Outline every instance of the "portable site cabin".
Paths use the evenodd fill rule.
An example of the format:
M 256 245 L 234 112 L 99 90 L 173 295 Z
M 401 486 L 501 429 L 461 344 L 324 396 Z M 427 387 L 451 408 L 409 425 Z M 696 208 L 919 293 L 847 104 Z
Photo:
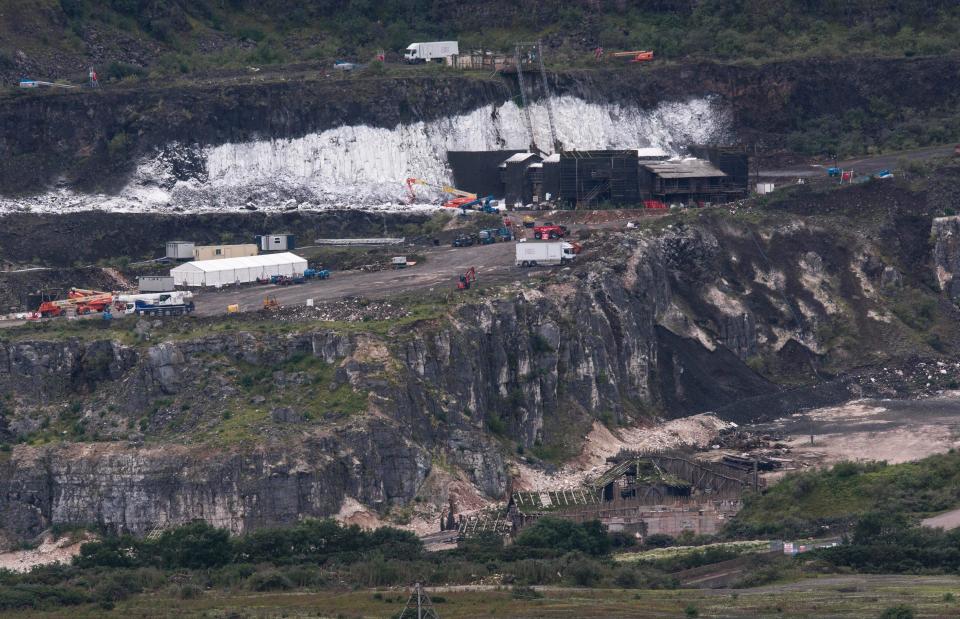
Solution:
M 295 249 L 295 239 L 294 235 L 287 233 L 270 235 L 261 235 L 256 237 L 255 241 L 261 251 L 291 251 Z
M 186 241 L 168 241 L 166 244 L 166 258 L 174 260 L 189 260 L 194 258 L 194 253 L 195 243 Z
M 217 287 L 240 283 L 249 283 L 261 278 L 267 278 L 272 275 L 302 275 L 308 266 L 307 260 L 291 253 L 283 253 L 188 262 L 171 269 L 170 274 L 178 286 L 208 286 Z
M 231 245 L 223 245 L 195 246 L 193 250 L 193 256 L 195 260 L 208 260 L 234 258 L 239 257 L 254 256 L 258 254 L 258 248 L 256 244 L 233 244 Z

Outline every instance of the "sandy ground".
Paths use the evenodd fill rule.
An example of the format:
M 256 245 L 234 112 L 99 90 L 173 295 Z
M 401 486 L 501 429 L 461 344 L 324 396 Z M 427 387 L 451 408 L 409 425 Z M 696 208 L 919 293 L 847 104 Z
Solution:
M 23 550 L 0 553 L 0 570 L 4 569 L 16 572 L 27 572 L 35 566 L 57 563 L 70 563 L 73 557 L 80 553 L 80 546 L 85 542 L 94 538 L 91 534 L 84 533 L 82 537 L 71 535 L 56 539 L 49 533 L 44 535 L 42 542 L 35 550 Z
M 818 464 L 829 464 L 844 460 L 874 460 L 900 463 L 919 459 L 960 447 L 960 392 L 950 391 L 933 397 L 917 400 L 856 400 L 841 406 L 817 409 L 759 426 L 754 429 L 787 435 L 786 443 L 794 450 L 790 458 L 801 460 L 816 460 Z
M 606 459 L 617 454 L 622 449 L 649 451 L 689 447 L 704 448 L 714 442 L 721 430 L 733 425 L 708 413 L 669 421 L 650 427 L 635 427 L 619 429 L 615 433 L 597 421 L 585 439 L 584 446 L 579 456 L 555 473 L 548 473 L 522 463 L 517 464 L 519 475 L 514 485 L 514 490 L 551 490 L 570 489 L 582 486 L 586 480 L 600 475 L 609 468 Z

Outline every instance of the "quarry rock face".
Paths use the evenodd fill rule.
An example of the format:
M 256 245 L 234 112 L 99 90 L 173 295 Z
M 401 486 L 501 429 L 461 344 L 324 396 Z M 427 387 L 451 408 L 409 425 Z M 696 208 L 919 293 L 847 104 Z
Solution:
M 956 277 L 960 272 L 960 216 L 938 217 L 933 220 L 931 235 L 934 242 L 933 260 L 936 277 L 942 291 L 947 293 L 954 298 L 960 297 L 960 280 Z
M 347 497 L 377 509 L 410 503 L 431 471 L 438 453 L 486 496 L 500 499 L 508 489 L 507 457 L 496 435 L 511 439 L 524 448 L 572 439 L 572 447 L 600 415 L 627 422 L 642 417 L 644 408 L 666 398 L 682 401 L 684 386 L 706 367 L 688 366 L 680 354 L 671 356 L 670 370 L 679 376 L 669 385 L 654 378 L 658 373 L 658 318 L 671 304 L 671 284 L 664 249 L 682 246 L 696 256 L 707 256 L 716 246 L 697 235 L 669 236 L 665 241 L 626 240 L 616 261 L 585 268 L 541 289 L 517 287 L 484 301 L 459 305 L 443 319 L 425 321 L 390 337 L 322 330 L 276 336 L 240 332 L 125 346 L 108 340 L 0 344 L 0 390 L 18 394 L 4 410 L 4 420 L 23 431 L 39 427 L 26 419 L 74 413 L 112 441 L 58 442 L 42 446 L 16 445 L 10 458 L 0 464 L 0 526 L 10 540 L 32 535 L 55 523 L 95 522 L 116 530 L 144 534 L 156 527 L 200 518 L 235 531 L 336 514 Z M 367 411 L 330 427 L 307 420 L 295 406 L 271 405 L 268 395 L 251 398 L 278 430 L 302 433 L 259 436 L 255 445 L 222 446 L 192 440 L 205 426 L 188 427 L 183 439 L 160 446 L 148 437 L 196 416 L 217 415 L 239 390 L 229 373 L 211 372 L 212 359 L 270 369 L 265 377 L 277 390 L 302 389 L 310 383 L 303 372 L 273 369 L 288 360 L 307 356 L 332 367 L 331 389 L 344 385 L 366 395 Z M 743 389 L 757 392 L 756 376 L 744 367 Z M 707 350 L 695 341 L 683 354 Z
M 291 330 L 204 329 L 204 321 L 188 324 L 189 336 L 163 337 L 164 329 L 147 322 L 122 343 L 107 338 L 0 342 L 0 411 L 0 437 L 15 446 L 7 459 L 0 458 L 0 529 L 9 542 L 25 539 L 56 523 L 93 523 L 138 534 L 197 518 L 238 531 L 337 514 L 345 502 L 356 501 L 383 514 L 416 501 L 436 471 L 465 482 L 490 499 L 502 499 L 511 486 L 511 468 L 517 453 L 535 453 L 544 446 L 575 454 L 595 422 L 626 423 L 714 410 L 738 422 L 805 403 L 802 393 L 774 402 L 779 388 L 750 368 L 769 363 L 785 375 L 807 377 L 822 353 L 811 353 L 818 327 L 837 316 L 860 321 L 868 336 L 850 342 L 874 348 L 843 350 L 847 364 L 905 339 L 873 285 L 914 285 L 913 272 L 902 262 L 863 267 L 864 256 L 877 254 L 838 232 L 785 221 L 754 232 L 705 223 L 668 226 L 659 232 L 613 233 L 586 251 L 576 263 L 532 285 L 525 282 L 495 288 L 485 297 L 441 307 L 436 315 L 395 329 L 331 328 L 303 319 Z M 936 262 L 948 289 L 957 265 L 957 218 L 943 218 L 935 222 Z M 231 413 L 260 415 L 253 436 L 231 442 L 216 438 Z M 356 408 L 339 414 L 327 400 L 310 409 L 309 402 L 282 397 L 317 390 L 348 396 Z M 847 307 L 829 305 L 824 292 L 839 289 Z M 17 438 L 46 436 L 30 445 Z M 840 381 L 837 398 L 850 396 Z

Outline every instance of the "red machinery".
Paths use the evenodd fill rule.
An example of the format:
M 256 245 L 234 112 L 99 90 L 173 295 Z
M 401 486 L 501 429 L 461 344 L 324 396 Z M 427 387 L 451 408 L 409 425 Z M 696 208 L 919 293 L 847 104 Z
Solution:
M 414 185 L 422 185 L 436 188 L 445 193 L 453 195 L 454 197 L 444 202 L 443 206 L 451 208 L 459 208 L 463 205 L 476 201 L 478 197 L 476 194 L 457 189 L 453 187 L 445 185 L 436 185 L 421 179 L 415 178 L 407 178 L 406 183 L 408 194 L 408 203 L 413 204 L 416 200 L 416 195 L 414 189 Z
M 647 209 L 667 209 L 668 207 L 665 203 L 659 200 L 652 200 L 643 200 L 644 207 Z
M 654 60 L 654 51 L 633 51 L 615 52 L 609 55 L 615 57 L 632 57 L 631 63 L 636 63 L 650 61 Z
M 477 280 L 475 267 L 472 267 L 463 274 L 459 276 L 459 280 L 457 286 L 457 290 L 469 290 L 473 282 L 474 284 Z
M 544 225 L 536 226 L 534 228 L 534 237 L 539 240 L 542 239 L 555 239 L 565 237 L 568 233 L 566 226 L 546 222 Z
M 40 317 L 55 317 L 62 316 L 68 308 L 73 307 L 78 315 L 100 312 L 109 307 L 113 301 L 113 294 L 99 291 L 72 288 L 68 293 L 68 299 L 42 302 L 37 311 Z

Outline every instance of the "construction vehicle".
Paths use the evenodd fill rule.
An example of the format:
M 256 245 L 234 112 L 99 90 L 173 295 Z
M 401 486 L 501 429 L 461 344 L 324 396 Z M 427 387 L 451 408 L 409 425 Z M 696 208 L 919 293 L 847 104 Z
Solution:
M 540 243 L 530 242 L 516 243 L 515 265 L 519 267 L 529 267 L 562 265 L 576 258 L 573 245 L 566 242 L 544 242 Z
M 480 243 L 479 235 L 474 234 L 459 234 L 452 243 L 452 247 L 468 247 Z
M 444 193 L 450 194 L 456 197 L 446 200 L 443 204 L 444 207 L 453 208 L 462 208 L 463 205 L 472 203 L 478 200 L 477 194 L 461 190 L 448 185 L 440 185 L 417 178 L 407 178 L 406 183 L 408 194 L 408 203 L 413 204 L 416 200 L 416 194 L 414 189 L 414 185 L 420 185 L 434 188 Z M 492 196 L 488 199 L 492 200 Z
M 609 54 L 611 57 L 618 58 L 633 58 L 629 61 L 632 63 L 637 63 L 651 61 L 654 59 L 654 51 L 648 50 L 641 51 L 630 51 L 616 52 Z
M 136 300 L 134 312 L 138 315 L 161 316 L 177 316 L 192 313 L 194 310 L 194 304 L 192 301 L 185 303 L 152 304 L 142 300 Z
M 116 294 L 113 298 L 113 307 L 124 314 L 133 314 L 135 310 L 135 301 L 140 300 L 153 304 L 183 304 L 189 301 L 193 298 L 193 293 L 189 291 L 175 291 L 171 292 L 132 294 Z
M 529 215 L 525 215 L 522 219 L 522 223 L 524 228 L 533 228 L 536 222 L 535 218 Z
M 456 203 L 462 214 L 466 215 L 469 210 L 479 211 L 483 213 L 499 213 L 500 211 L 497 207 L 493 206 L 493 196 L 488 196 L 485 198 L 478 198 L 464 202 L 465 198 L 455 198 L 446 202 L 443 206 L 447 206 Z
M 457 290 L 469 290 L 472 284 L 477 281 L 475 266 L 470 268 L 463 274 L 459 276 L 459 280 L 457 286 Z
M 275 297 L 265 297 L 262 306 L 263 310 L 270 311 L 277 311 L 282 308 Z
M 665 203 L 659 200 L 653 199 L 647 200 L 642 200 L 645 209 L 653 209 L 658 210 L 667 209 L 668 207 Z
M 403 269 L 407 267 L 407 260 L 406 256 L 396 256 L 391 258 L 391 265 L 393 269 Z
M 496 230 L 494 229 L 483 229 L 478 234 L 479 240 L 481 245 L 487 245 L 496 243 L 497 239 Z
M 275 283 L 281 286 L 287 286 L 291 285 L 302 284 L 306 281 L 304 277 L 300 275 L 294 275 L 292 276 L 280 275 Z
M 324 280 L 330 278 L 330 271 L 327 269 L 309 269 L 309 268 L 304 271 L 303 277 L 306 279 L 319 279 Z
M 534 227 L 534 237 L 539 240 L 542 239 L 555 239 L 562 238 L 568 235 L 568 230 L 566 226 L 554 224 L 551 222 L 546 222 L 542 225 Z
M 51 301 L 45 301 L 41 303 L 36 313 L 39 317 L 44 318 L 64 316 L 68 309 L 73 309 L 78 316 L 95 312 L 101 312 L 113 302 L 113 294 L 100 291 L 71 288 L 67 299 Z
M 489 230 L 496 236 L 496 240 L 504 242 L 514 240 L 514 236 L 512 231 L 507 227 L 502 227 Z

